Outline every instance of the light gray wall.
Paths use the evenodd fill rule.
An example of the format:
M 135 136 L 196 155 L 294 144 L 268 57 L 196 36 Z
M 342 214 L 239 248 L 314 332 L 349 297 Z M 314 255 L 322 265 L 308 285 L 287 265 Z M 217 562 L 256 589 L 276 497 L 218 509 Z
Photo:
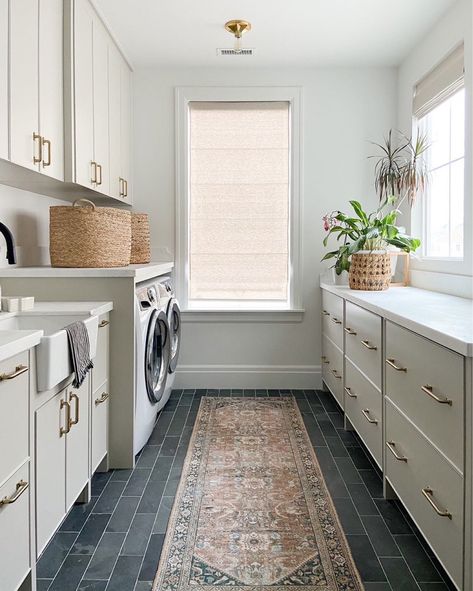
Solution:
M 134 149 L 134 187 L 135 209 L 150 212 L 152 228 L 152 245 L 155 258 L 173 256 L 175 240 L 175 131 L 174 90 L 176 86 L 209 85 L 215 86 L 276 85 L 303 86 L 303 165 L 302 190 L 303 304 L 306 311 L 303 322 L 293 324 L 236 322 L 223 324 L 207 323 L 185 323 L 181 355 L 179 383 L 184 386 L 229 387 L 233 385 L 252 387 L 291 387 L 315 385 L 321 354 L 319 274 L 326 265 L 319 262 L 323 255 L 321 218 L 326 212 L 337 208 L 346 209 L 348 199 L 358 198 L 369 207 L 377 204 L 373 188 L 373 162 L 366 159 L 376 151 L 368 140 L 379 141 L 396 122 L 397 75 L 395 69 L 279 69 L 264 70 L 226 69 L 188 69 L 146 70 L 135 72 Z M 251 369 L 252 373 L 241 377 L 238 371 Z

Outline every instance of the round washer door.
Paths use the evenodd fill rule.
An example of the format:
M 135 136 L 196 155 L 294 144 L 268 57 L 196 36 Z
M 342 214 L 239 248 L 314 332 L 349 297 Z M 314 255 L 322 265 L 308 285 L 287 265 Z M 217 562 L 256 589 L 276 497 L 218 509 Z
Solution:
M 154 310 L 151 315 L 148 327 L 146 342 L 145 357 L 145 376 L 147 392 L 149 399 L 152 403 L 158 403 L 163 396 L 166 384 L 170 357 L 170 341 L 169 326 L 166 314 L 163 310 Z
M 181 314 L 179 305 L 176 299 L 172 298 L 169 302 L 167 308 L 167 316 L 169 325 L 171 346 L 169 369 L 169 373 L 173 373 L 176 369 L 179 356 L 181 333 Z

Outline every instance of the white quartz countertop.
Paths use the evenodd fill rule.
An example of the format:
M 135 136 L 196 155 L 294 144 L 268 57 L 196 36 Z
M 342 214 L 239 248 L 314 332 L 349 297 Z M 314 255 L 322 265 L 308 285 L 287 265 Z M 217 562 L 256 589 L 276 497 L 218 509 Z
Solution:
M 358 304 L 379 315 L 457 352 L 468 357 L 473 357 L 473 301 L 468 299 L 411 287 L 392 287 L 382 292 L 376 292 L 352 290 L 347 286 L 335 285 L 321 280 L 321 287 L 353 303 Z
M 134 278 L 136 282 L 144 281 L 171 272 L 174 266 L 174 262 L 156 262 L 147 264 L 130 265 L 125 267 L 99 268 L 67 268 L 46 266 L 38 267 L 27 267 L 11 266 L 0 268 L 0 278 L 21 278 L 54 277 L 60 278 L 63 277 L 129 277 Z
M 40 340 L 43 335 L 43 331 L 39 330 L 0 330 L 0 361 L 2 361 L 29 349 L 39 344 Z

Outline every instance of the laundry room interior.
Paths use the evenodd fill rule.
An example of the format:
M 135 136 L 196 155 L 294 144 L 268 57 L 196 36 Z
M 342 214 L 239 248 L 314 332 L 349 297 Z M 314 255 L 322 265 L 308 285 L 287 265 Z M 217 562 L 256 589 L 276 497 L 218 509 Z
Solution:
M 205 0 L 201 3 L 116 0 L 0 0 L 0 591 L 343 591 L 473 591 L 473 8 L 471 0 L 311 0 L 296 4 Z

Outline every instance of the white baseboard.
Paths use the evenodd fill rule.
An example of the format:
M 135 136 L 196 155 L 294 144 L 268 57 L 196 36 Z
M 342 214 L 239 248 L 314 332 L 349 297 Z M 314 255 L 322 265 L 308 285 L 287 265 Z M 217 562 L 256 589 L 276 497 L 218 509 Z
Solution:
M 272 366 L 226 365 L 181 365 L 177 368 L 174 388 L 189 388 L 226 389 L 230 388 L 293 389 L 314 389 L 321 388 L 322 383 L 321 374 L 321 367 L 313 365 L 289 366 L 276 365 Z

